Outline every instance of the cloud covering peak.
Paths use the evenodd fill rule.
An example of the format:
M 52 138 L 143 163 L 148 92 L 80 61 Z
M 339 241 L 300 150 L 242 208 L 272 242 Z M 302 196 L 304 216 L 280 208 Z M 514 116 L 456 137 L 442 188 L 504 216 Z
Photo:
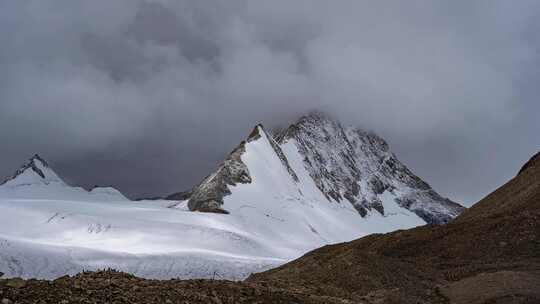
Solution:
M 20 158 L 36 151 L 50 156 L 75 182 L 85 184 L 114 184 L 133 195 L 164 193 L 193 185 L 213 167 L 255 123 L 262 122 L 269 126 L 286 124 L 302 113 L 315 108 L 330 112 L 345 122 L 374 130 L 386 137 L 405 161 L 441 189 L 457 199 L 473 200 L 506 179 L 512 168 L 527 158 L 539 144 L 528 130 L 539 126 L 532 114 L 540 110 L 536 101 L 538 74 L 534 66 L 538 64 L 538 1 L 464 1 L 389 1 L 373 3 L 353 1 L 166 1 L 125 0 L 105 1 L 32 0 L 28 1 L 3 1 L 0 6 L 0 137 L 6 149 L 0 164 L 0 173 L 11 171 Z M 462 175 L 468 175 L 475 182 L 464 184 Z M 508 162 L 497 171 L 492 164 Z M 481 168 L 482 174 L 470 172 L 472 167 Z M 531 140 L 515 138 L 518 132 Z

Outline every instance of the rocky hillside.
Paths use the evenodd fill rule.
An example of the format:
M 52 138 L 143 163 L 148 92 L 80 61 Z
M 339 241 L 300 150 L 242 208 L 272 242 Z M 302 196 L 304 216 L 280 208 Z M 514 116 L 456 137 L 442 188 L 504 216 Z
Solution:
M 314 296 L 252 283 L 245 283 L 226 281 L 202 280 L 192 280 L 188 281 L 176 280 L 159 281 L 141 279 L 128 274 L 110 271 L 90 272 L 82 273 L 73 277 L 65 277 L 52 281 L 22 280 L 18 279 L 0 280 L 0 300 L 2 304 L 31 303 L 61 304 L 76 303 L 101 304 L 105 303 L 130 304 L 146 304 L 150 303 L 179 304 L 249 304 L 255 303 L 264 304 L 288 304 L 292 303 L 327 304 L 352 303 L 346 300 L 323 296 Z
M 232 194 L 232 189 L 239 184 L 252 184 L 253 180 L 250 167 L 243 161 L 246 151 L 245 145 L 258 140 L 265 140 L 269 150 L 277 157 L 288 174 L 282 178 L 287 180 L 295 191 L 302 195 L 311 192 L 311 185 L 315 185 L 325 201 L 330 204 L 346 204 L 353 207 L 362 218 L 376 212 L 384 216 L 390 211 L 384 209 L 383 201 L 385 194 L 400 207 L 413 212 L 425 222 L 431 224 L 439 224 L 446 223 L 464 210 L 462 206 L 442 197 L 398 160 L 384 140 L 373 133 L 350 127 L 344 127 L 338 122 L 323 114 L 314 113 L 301 118 L 287 129 L 271 137 L 262 126 L 257 126 L 246 141 L 242 142 L 217 169 L 193 189 L 188 205 L 190 210 L 207 212 L 228 213 L 228 207 L 223 198 Z M 296 171 L 306 171 L 308 175 L 307 179 L 300 180 L 298 176 L 302 173 Z M 270 196 L 273 188 L 256 185 L 267 191 Z M 299 159 L 298 167 L 291 165 L 291 161 Z M 267 166 L 265 170 L 275 170 Z M 235 200 L 234 194 L 230 200 Z

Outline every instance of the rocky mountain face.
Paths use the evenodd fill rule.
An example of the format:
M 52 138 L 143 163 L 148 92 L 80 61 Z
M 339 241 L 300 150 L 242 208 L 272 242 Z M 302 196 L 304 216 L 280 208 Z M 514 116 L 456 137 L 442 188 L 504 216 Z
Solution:
M 286 157 L 277 142 L 266 134 L 262 125 L 258 125 L 253 130 L 246 140 L 242 142 L 237 148 L 233 150 L 227 158 L 219 167 L 217 171 L 207 177 L 193 190 L 188 203 L 188 207 L 192 210 L 206 212 L 229 213 L 221 208 L 224 196 L 232 194 L 229 187 L 239 184 L 248 184 L 252 182 L 249 170 L 240 157 L 245 153 L 245 144 L 262 139 L 263 132 L 271 150 L 279 157 L 282 164 L 295 182 L 298 182 L 298 178 L 293 170 L 289 165 Z
M 318 187 L 329 200 L 339 201 L 348 200 L 358 211 L 363 216 L 370 210 L 374 209 L 384 214 L 384 209 L 381 202 L 380 195 L 387 191 L 397 194 L 396 202 L 401 206 L 414 212 L 428 223 L 439 224 L 445 223 L 463 211 L 463 207 L 439 195 L 425 182 L 411 172 L 389 149 L 389 145 L 381 138 L 373 133 L 350 127 L 343 127 L 339 122 L 332 120 L 321 114 L 312 114 L 302 118 L 277 137 L 282 144 L 292 140 L 297 147 L 300 153 L 304 158 L 304 163 Z
M 234 186 L 239 183 L 250 183 L 251 179 L 248 168 L 242 161 L 240 157 L 245 151 L 245 146 L 246 142 L 242 142 L 236 149 L 232 151 L 228 157 L 219 167 L 215 172 L 208 176 L 192 191 L 188 204 L 189 209 L 204 212 L 229 213 L 220 207 L 223 205 L 223 197 L 231 194 L 228 186 Z M 247 139 L 248 142 L 254 139 L 253 135 Z
M 381 138 L 373 133 L 350 127 L 344 127 L 338 122 L 321 113 L 314 113 L 303 117 L 286 129 L 272 136 L 267 133 L 262 126 L 257 126 L 247 140 L 241 143 L 216 170 L 193 189 L 188 205 L 190 210 L 195 211 L 228 213 L 224 200 L 225 196 L 231 195 L 231 188 L 239 184 L 252 184 L 250 169 L 242 160 L 247 143 L 266 139 L 268 148 L 278 157 L 289 176 L 283 177 L 301 194 L 307 192 L 306 183 L 313 183 L 329 204 L 350 203 L 362 218 L 375 211 L 385 216 L 383 198 L 385 193 L 390 193 L 399 206 L 415 213 L 427 223 L 434 224 L 446 223 L 465 209 L 461 205 L 442 197 L 425 182 L 415 175 L 390 152 L 388 144 Z M 310 180 L 299 180 L 297 172 L 289 165 L 290 159 L 302 159 L 302 167 L 295 170 L 307 170 Z M 266 134 L 261 140 L 261 133 Z

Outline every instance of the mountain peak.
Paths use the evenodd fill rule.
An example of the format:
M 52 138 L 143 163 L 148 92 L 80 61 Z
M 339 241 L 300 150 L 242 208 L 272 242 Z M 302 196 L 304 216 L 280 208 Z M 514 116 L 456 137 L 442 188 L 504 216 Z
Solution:
M 318 133 L 328 136 L 331 135 L 325 130 L 332 129 L 342 129 L 343 127 L 340 122 L 329 114 L 325 112 L 315 110 L 301 116 L 293 123 L 287 128 L 277 133 L 275 136 L 276 141 L 280 143 L 286 142 L 287 140 L 295 137 L 299 133 L 309 133 L 313 134 Z
M 228 157 L 215 172 L 206 177 L 194 190 L 188 204 L 189 210 L 227 213 L 224 208 L 224 197 L 232 194 L 232 188 L 240 184 L 252 184 L 254 180 L 263 181 L 267 184 L 250 185 L 252 189 L 265 188 L 274 191 L 276 180 L 287 184 L 287 194 L 272 194 L 293 198 L 298 192 L 304 200 L 304 193 L 313 193 L 312 184 L 329 203 L 350 203 L 363 218 L 374 211 L 383 216 L 391 215 L 392 210 L 385 210 L 385 201 L 391 200 L 401 208 L 411 211 L 427 223 L 438 224 L 447 222 L 462 211 L 463 207 L 439 195 L 425 182 L 415 175 L 391 153 L 388 144 L 376 134 L 352 127 L 344 127 L 340 122 L 324 112 L 313 111 L 301 117 L 286 129 L 270 137 L 261 124 L 257 125 L 248 136 Z
M 334 118 L 328 113 L 321 110 L 312 110 L 301 116 L 299 120 L 306 119 L 314 119 L 323 120 L 321 119 L 328 120 L 334 120 Z
M 33 163 L 35 166 L 36 162 L 37 162 L 41 163 L 44 167 L 49 168 L 49 165 L 47 161 L 42 158 L 39 154 L 34 154 L 34 156 L 33 156 L 29 159 L 29 163 Z
M 324 113 L 314 112 L 302 117 L 287 129 L 276 137 L 280 144 L 294 143 L 303 157 L 306 168 L 317 186 L 329 200 L 340 202 L 345 200 L 350 202 L 362 216 L 373 210 L 385 214 L 381 198 L 386 191 L 396 196 L 396 201 L 401 207 L 411 210 L 428 223 L 438 224 L 447 222 L 462 211 L 463 207 L 439 195 L 425 182 L 418 177 L 402 163 L 397 158 L 390 150 L 386 141 L 374 133 L 354 127 L 344 127 L 339 121 Z
M 535 166 L 536 166 L 540 165 L 540 151 L 530 158 L 530 160 L 526 163 L 525 163 L 519 171 L 518 175 Z
M 253 129 L 248 136 L 246 140 L 242 141 L 229 155 L 216 171 L 208 176 L 197 186 L 192 191 L 188 204 L 189 209 L 193 211 L 224 213 L 230 213 L 222 207 L 224 201 L 224 197 L 232 194 L 230 188 L 241 184 L 248 184 L 252 183 L 252 177 L 249 169 L 243 159 L 247 151 L 247 147 L 253 145 L 257 146 L 262 150 L 268 151 L 277 157 L 294 182 L 298 182 L 298 178 L 295 172 L 291 168 L 285 155 L 278 144 L 265 130 L 262 124 L 258 124 Z M 258 154 L 255 150 L 253 153 Z
M 254 127 L 252 131 L 249 135 L 247 139 L 248 142 L 259 139 L 261 137 L 261 133 L 265 132 L 264 126 L 263 125 L 259 123 Z
M 64 183 L 60 177 L 52 170 L 47 161 L 45 161 L 39 154 L 35 154 L 9 178 L 8 178 L 2 183 L 0 185 L 13 186 L 18 186 L 36 184 L 48 184 L 52 182 L 59 183 Z

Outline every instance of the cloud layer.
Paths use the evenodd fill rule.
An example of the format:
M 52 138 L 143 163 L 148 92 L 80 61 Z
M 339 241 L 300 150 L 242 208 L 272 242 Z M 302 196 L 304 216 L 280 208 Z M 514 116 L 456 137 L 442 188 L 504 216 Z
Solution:
M 302 113 L 314 109 L 328 111 L 347 123 L 374 130 L 387 138 L 398 155 L 413 169 L 444 194 L 456 199 L 472 202 L 508 178 L 527 157 L 539 148 L 537 115 L 540 111 L 537 100 L 538 58 L 539 3 L 535 1 L 382 1 L 378 2 L 340 1 L 216 1 L 121 0 L 107 1 L 32 0 L 0 2 L 0 136 L 3 152 L 0 161 L 0 173 L 7 175 L 29 155 L 39 152 L 56 164 L 71 182 L 78 184 L 112 184 L 133 196 L 161 194 L 190 187 L 211 170 L 257 121 L 270 126 L 284 125 Z

